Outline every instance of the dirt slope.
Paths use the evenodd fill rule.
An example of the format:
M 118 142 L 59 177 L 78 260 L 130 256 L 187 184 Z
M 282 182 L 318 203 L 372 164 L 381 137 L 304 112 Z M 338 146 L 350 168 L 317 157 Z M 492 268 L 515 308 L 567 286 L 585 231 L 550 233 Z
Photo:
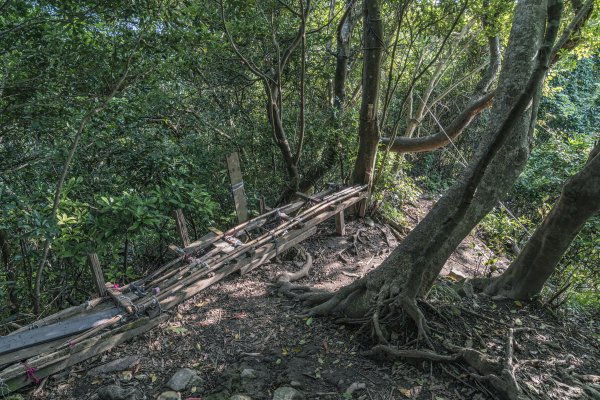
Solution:
M 176 371 L 188 367 L 198 372 L 199 380 L 181 392 L 182 398 L 229 399 L 235 394 L 243 394 L 253 399 L 271 399 L 277 387 L 292 386 L 309 399 L 485 399 L 499 397 L 486 383 L 473 379 L 467 367 L 459 363 L 438 363 L 426 361 L 388 361 L 366 357 L 361 353 L 373 345 L 370 335 L 359 333 L 358 326 L 343 326 L 322 318 L 307 319 L 300 316 L 304 310 L 302 306 L 277 294 L 271 284 L 281 271 L 298 269 L 294 261 L 281 258 L 243 277 L 231 277 L 179 306 L 166 323 L 151 332 L 46 382 L 42 390 L 28 393 L 28 397 L 50 399 L 96 399 L 100 388 L 115 385 L 128 390 L 131 398 L 154 399 L 167 390 L 164 386 Z M 515 346 L 516 376 L 526 395 L 533 398 L 575 399 L 593 395 L 595 374 L 599 373 L 599 340 L 591 336 L 594 331 L 598 332 L 598 323 L 566 318 L 557 318 L 533 304 L 494 301 L 485 297 L 457 297 L 449 286 L 451 279 L 445 277 L 434 290 L 424 309 L 433 329 L 433 340 L 439 344 L 448 339 L 455 344 L 472 346 L 492 356 L 503 357 L 505 336 L 509 326 L 528 327 L 532 329 L 517 335 Z M 347 237 L 335 237 L 332 222 L 321 225 L 317 234 L 303 244 L 313 257 L 314 265 L 309 277 L 297 282 L 322 289 L 334 290 L 358 278 L 377 266 L 398 243 L 390 228 L 368 221 L 351 221 L 347 226 Z M 488 273 L 484 262 L 493 255 L 479 239 L 470 236 L 460 246 L 444 268 L 444 273 L 456 277 Z M 94 376 L 87 376 L 88 369 L 130 355 L 140 356 L 139 361 L 123 370 Z M 405 332 L 399 332 L 394 344 L 407 348 L 414 348 L 414 332 L 407 328 Z M 424 200 L 417 206 L 406 209 L 415 224 L 425 213 L 432 202 Z

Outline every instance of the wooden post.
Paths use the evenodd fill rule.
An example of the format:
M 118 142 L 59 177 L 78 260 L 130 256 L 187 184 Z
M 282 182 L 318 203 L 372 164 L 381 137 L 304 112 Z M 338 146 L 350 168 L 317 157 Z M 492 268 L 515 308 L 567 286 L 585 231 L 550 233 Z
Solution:
M 175 210 L 176 228 L 179 235 L 184 248 L 190 244 L 190 241 L 187 229 L 185 218 L 181 209 Z
M 339 236 L 345 236 L 346 232 L 345 230 L 345 226 L 344 209 L 337 214 L 335 216 L 335 223 L 336 231 Z
M 98 257 L 96 253 L 90 253 L 88 256 L 90 265 L 92 272 L 92 276 L 97 289 L 98 295 L 102 297 L 106 296 L 107 292 L 106 291 L 105 282 L 102 270 L 99 261 Z
M 239 223 L 245 222 L 248 218 L 247 203 L 241 171 L 239 157 L 237 151 L 227 156 L 227 162 L 229 173 L 233 198 Z
M 259 199 L 259 214 L 261 215 L 265 213 L 266 211 L 266 205 L 264 196 L 261 196 Z

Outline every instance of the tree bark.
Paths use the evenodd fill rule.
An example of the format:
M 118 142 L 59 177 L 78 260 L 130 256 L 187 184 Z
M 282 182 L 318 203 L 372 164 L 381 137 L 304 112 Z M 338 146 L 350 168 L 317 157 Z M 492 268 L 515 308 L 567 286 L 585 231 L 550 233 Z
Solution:
M 384 44 L 383 39 L 384 30 L 380 10 L 379 0 L 365 0 L 363 8 L 364 19 L 363 36 L 364 49 L 362 83 L 363 88 L 359 127 L 359 147 L 353 174 L 353 182 L 360 184 L 371 184 L 374 170 L 379 137 L 379 131 L 377 118 L 380 81 L 381 62 Z
M 397 137 L 394 141 L 390 150 L 395 152 L 404 153 L 411 153 L 431 151 L 447 145 L 450 141 L 455 139 L 470 125 L 471 121 L 483 111 L 491 106 L 493 102 L 495 93 L 491 92 L 486 94 L 472 102 L 446 127 L 442 129 L 437 133 L 421 137 Z M 380 140 L 385 144 L 389 144 L 390 138 L 385 137 Z
M 499 295 L 515 299 L 528 300 L 540 293 L 545 283 L 554 271 L 558 263 L 588 219 L 600 210 L 600 141 L 593 149 L 587 162 L 583 169 L 567 181 L 558 200 L 541 224 L 536 230 L 518 256 L 504 273 L 491 281 L 484 291 L 491 295 Z
M 346 84 L 348 68 L 348 62 L 350 55 L 350 46 L 352 31 L 355 23 L 355 19 L 353 14 L 354 4 L 354 0 L 348 0 L 346 4 L 346 9 L 338 25 L 336 35 L 337 52 L 336 55 L 336 66 L 334 78 L 334 107 L 340 111 L 344 110 L 346 99 Z

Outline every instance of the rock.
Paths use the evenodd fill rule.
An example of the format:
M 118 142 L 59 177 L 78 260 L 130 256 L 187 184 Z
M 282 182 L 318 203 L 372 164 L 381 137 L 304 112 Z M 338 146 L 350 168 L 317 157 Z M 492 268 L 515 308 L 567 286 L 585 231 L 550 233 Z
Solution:
M 228 399 L 231 400 L 252 400 L 251 397 L 243 394 L 235 394 Z
M 88 371 L 86 375 L 93 377 L 109 373 L 121 371 L 128 369 L 137 364 L 141 361 L 141 356 L 127 356 L 110 362 L 94 368 Z
M 199 383 L 200 379 L 196 371 L 188 368 L 184 368 L 177 371 L 170 379 L 165 386 L 175 391 L 180 391 L 184 390 L 193 385 Z
M 157 400 L 181 400 L 181 394 L 177 392 L 173 391 L 168 391 L 161 393 L 157 398 Z
M 121 380 L 125 382 L 130 381 L 133 377 L 133 375 L 131 371 L 125 370 L 127 371 L 121 371 L 119 375 Z
M 365 219 L 364 217 L 364 222 L 367 226 L 372 227 L 376 226 L 375 225 L 374 221 L 371 218 L 367 217 Z
M 300 388 L 302 386 L 301 382 L 294 380 L 290 382 L 290 386 L 291 386 L 295 388 Z
M 447 276 L 452 279 L 456 281 L 458 281 L 463 280 L 467 278 L 467 275 L 463 272 L 458 270 L 452 269 L 448 274 Z
M 246 368 L 242 370 L 240 376 L 243 379 L 253 379 L 257 377 L 256 372 L 254 369 L 248 368 Z
M 99 400 L 136 400 L 145 397 L 139 392 L 135 389 L 131 388 L 126 389 L 116 385 L 110 385 L 108 386 L 102 387 L 97 390 L 97 395 Z
M 276 389 L 273 395 L 273 400 L 303 400 L 304 396 L 297 390 L 291 387 L 282 386 Z
M 228 400 L 230 396 L 230 392 L 226 390 L 222 390 L 224 391 L 212 393 L 204 397 L 204 400 Z

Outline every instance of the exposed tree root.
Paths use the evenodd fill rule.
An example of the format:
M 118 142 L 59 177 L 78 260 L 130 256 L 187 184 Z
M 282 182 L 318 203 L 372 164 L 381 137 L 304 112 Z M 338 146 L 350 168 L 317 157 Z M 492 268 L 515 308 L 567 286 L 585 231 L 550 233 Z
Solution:
M 514 342 L 514 336 L 515 332 L 524 332 L 529 330 L 521 329 L 509 328 L 505 348 L 506 355 L 503 363 L 497 360 L 492 359 L 480 352 L 470 348 L 463 348 L 446 343 L 446 347 L 450 350 L 460 355 L 460 359 L 465 362 L 477 372 L 470 375 L 475 379 L 488 382 L 501 394 L 504 399 L 511 400 L 518 400 L 523 398 L 523 394 L 515 376 L 515 369 L 513 364 Z
M 428 350 L 408 350 L 396 349 L 390 346 L 384 345 L 377 345 L 370 350 L 362 353 L 366 356 L 379 356 L 383 354 L 394 359 L 404 358 L 421 360 L 436 361 L 456 361 L 460 356 L 460 354 L 444 355 Z
M 296 285 L 292 283 L 302 278 L 307 276 L 313 264 L 312 257 L 302 246 L 296 246 L 298 249 L 304 256 L 305 261 L 301 269 L 295 272 L 289 272 L 287 271 L 279 275 L 274 286 L 279 287 L 279 292 L 289 297 L 298 298 L 299 296 L 298 292 L 306 292 L 311 290 L 311 288 L 303 285 Z

